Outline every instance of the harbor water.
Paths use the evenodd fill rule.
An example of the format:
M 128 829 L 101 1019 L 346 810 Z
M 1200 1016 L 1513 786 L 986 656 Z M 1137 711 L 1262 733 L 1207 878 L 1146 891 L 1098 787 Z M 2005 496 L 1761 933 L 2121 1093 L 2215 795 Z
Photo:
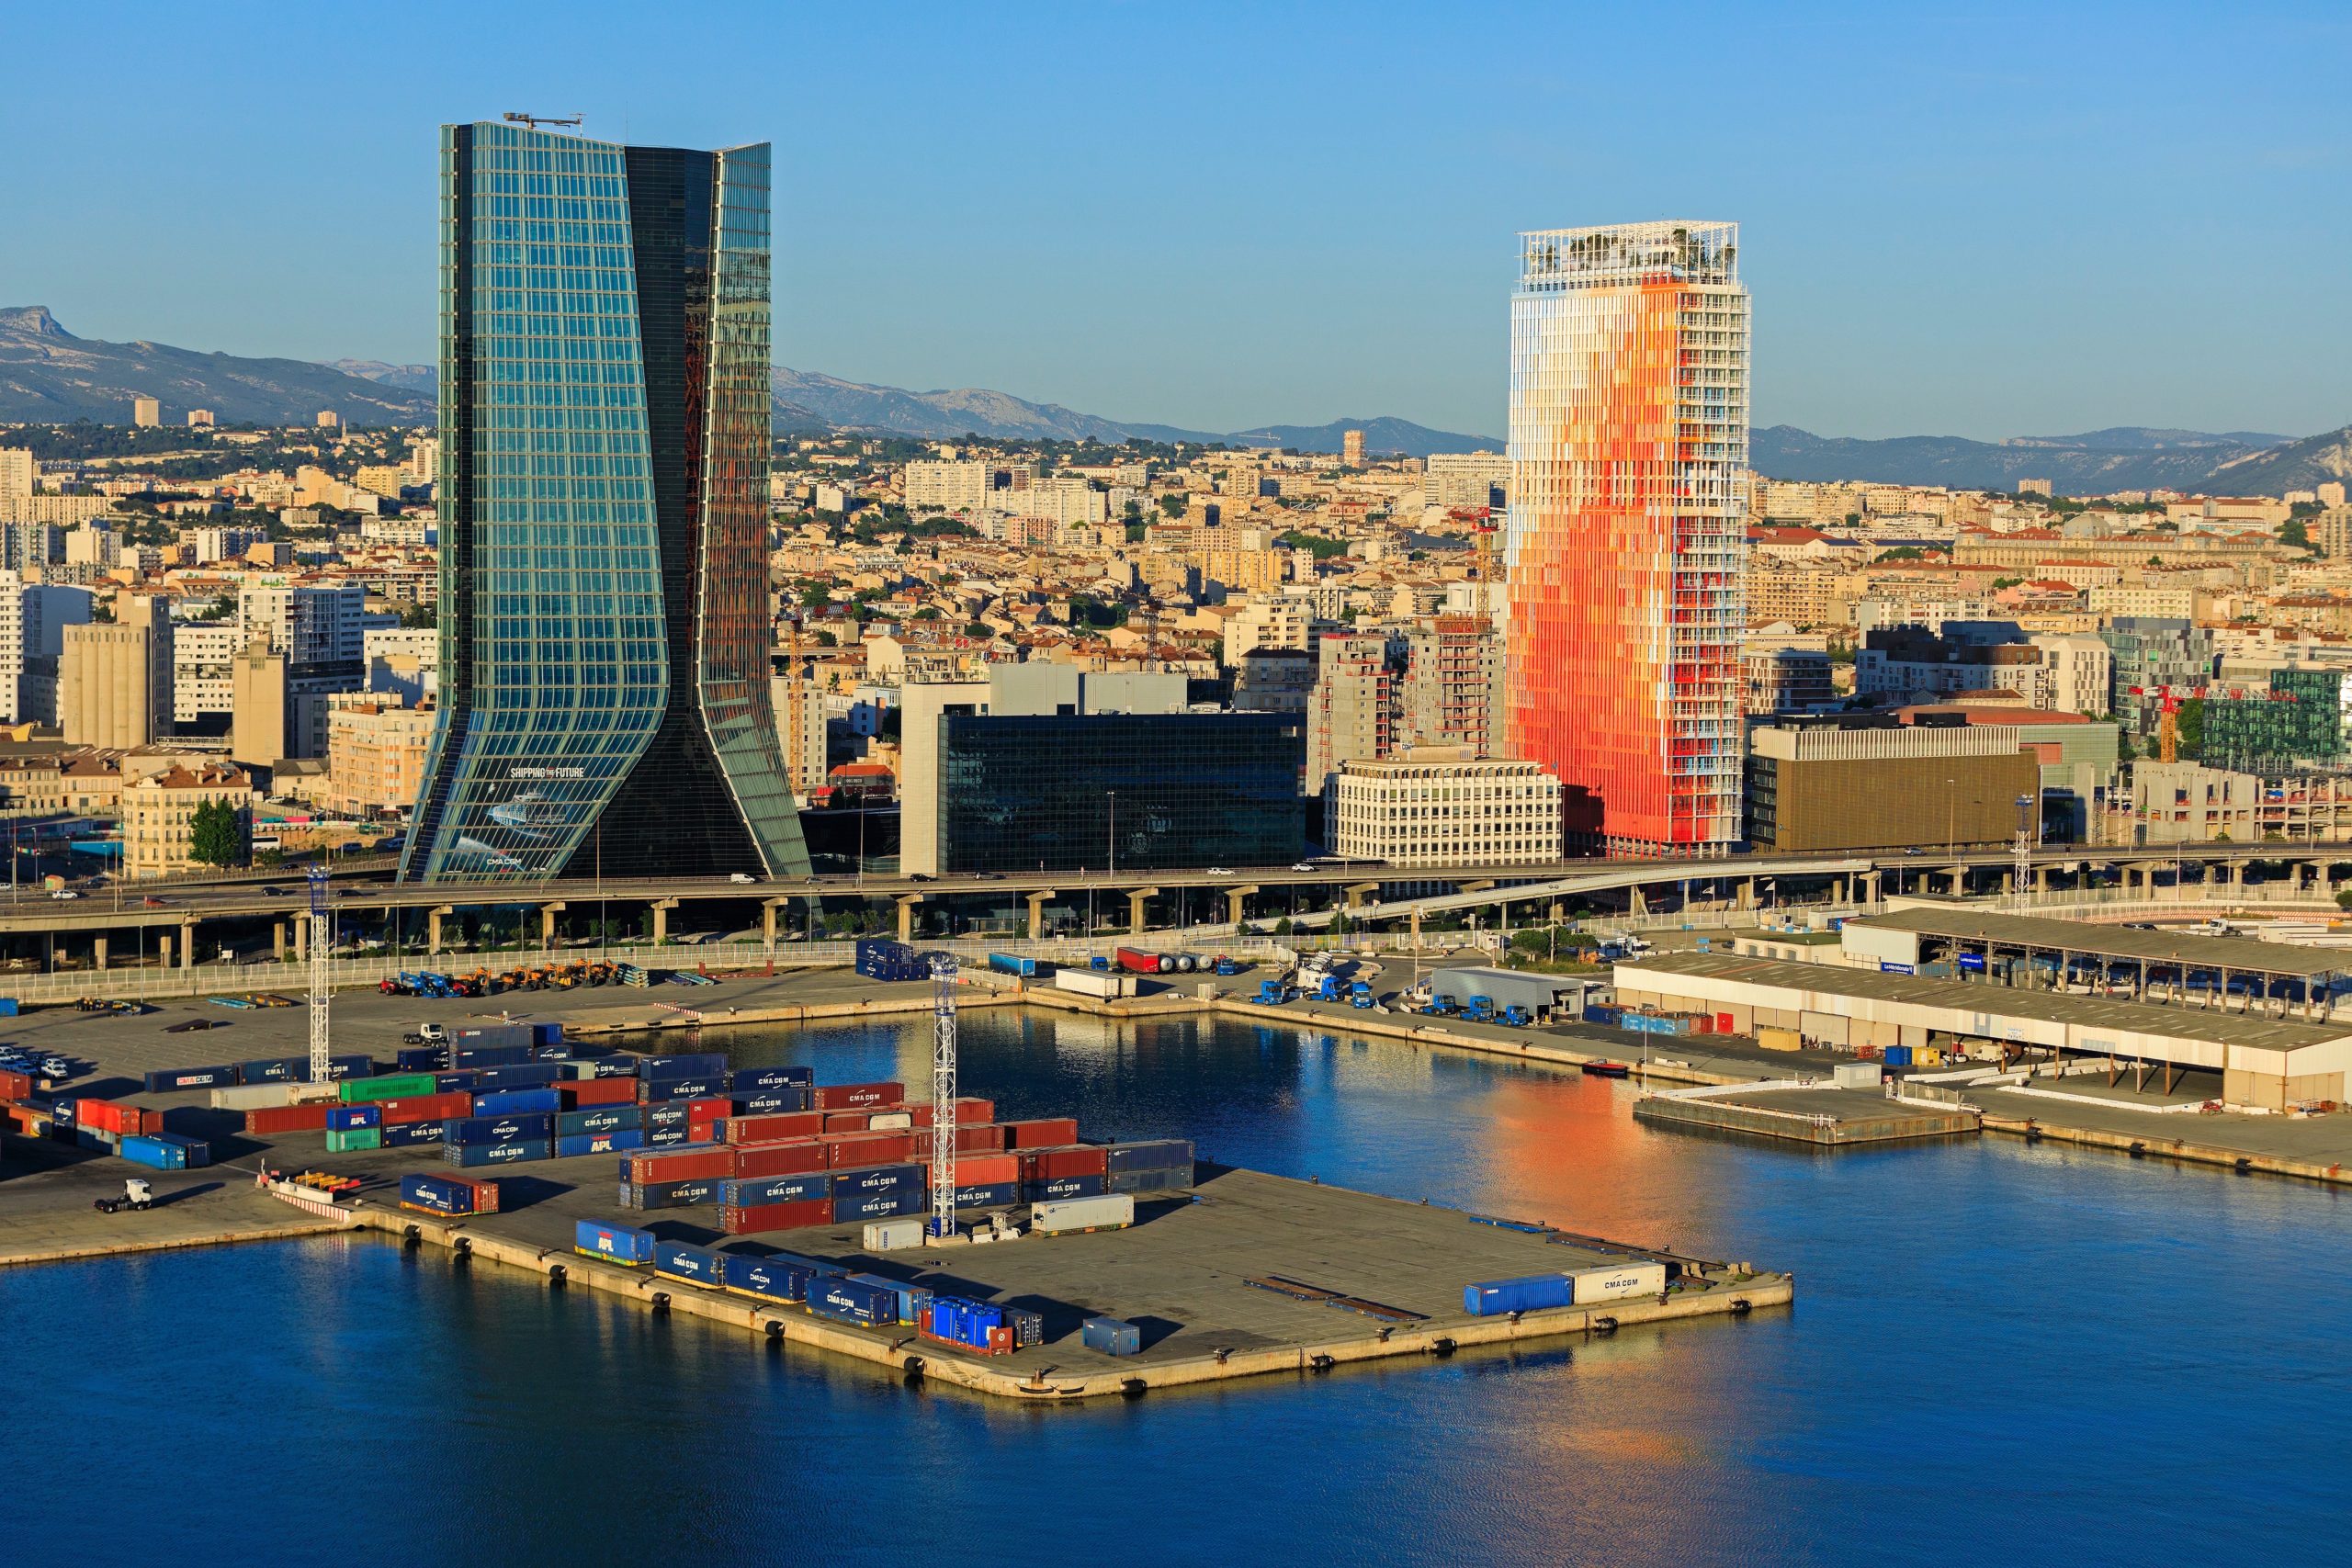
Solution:
M 2352 1212 L 2334 1190 L 1997 1138 L 1832 1154 L 1641 1127 L 1627 1113 L 1634 1086 L 1383 1043 L 1231 1021 L 1120 1026 L 1050 1014 L 974 1013 L 964 1021 L 963 1087 L 1012 1116 L 1077 1113 L 1090 1136 L 1189 1136 L 1210 1159 L 1797 1273 L 1796 1307 L 1519 1353 L 1468 1353 L 1043 1411 L 903 1385 L 886 1373 L 479 1265 L 357 1235 L 0 1271 L 0 1324 L 14 1376 L 0 1427 L 0 1533 L 14 1562 L 169 1561 L 182 1567 L 330 1560 L 903 1563 L 919 1556 L 995 1562 L 1634 1563 L 2282 1561 L 2327 1551 L 2352 1503 L 2341 1450 L 2351 1431 Z M 900 1026 L 704 1034 L 743 1064 L 809 1062 L 831 1081 L 928 1077 L 928 1020 Z

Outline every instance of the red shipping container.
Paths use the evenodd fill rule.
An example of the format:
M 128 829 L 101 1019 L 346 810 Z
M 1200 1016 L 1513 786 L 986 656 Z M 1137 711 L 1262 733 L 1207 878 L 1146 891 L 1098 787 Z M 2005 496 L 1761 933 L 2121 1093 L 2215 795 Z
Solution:
M 781 1142 L 735 1145 L 734 1175 L 740 1178 L 763 1178 L 809 1173 L 827 1169 L 826 1146 L 812 1137 Z
M 1022 1156 L 1010 1153 L 984 1153 L 967 1156 L 959 1152 L 956 1166 L 956 1178 L 959 1187 L 1015 1182 L 1022 1178 Z
M 789 1230 L 831 1224 L 832 1206 L 829 1198 L 799 1201 L 743 1207 L 720 1205 L 718 1224 L 724 1234 L 735 1235 Z
M 993 1123 L 966 1125 L 959 1122 L 956 1129 L 956 1146 L 958 1154 L 998 1151 L 1004 1147 L 1004 1134 L 1002 1126 Z
M 778 1113 L 730 1117 L 728 1122 L 728 1137 L 729 1142 L 741 1145 L 761 1144 L 813 1137 L 824 1131 L 825 1113 L 810 1111 Z
M 1061 1118 L 1004 1122 L 1006 1146 L 1020 1149 L 1066 1146 L 1077 1143 L 1078 1124 L 1075 1119 Z
M 1107 1175 L 1107 1149 L 1098 1146 L 1075 1146 L 1023 1151 L 1020 1157 L 1023 1180 L 1037 1180 L 1076 1176 Z
M 473 1213 L 478 1214 L 500 1212 L 500 1190 L 498 1181 L 486 1179 L 450 1179 L 470 1188 L 474 1195 Z
M 650 1151 L 623 1156 L 622 1165 L 628 1180 L 639 1185 L 684 1180 L 726 1179 L 733 1174 L 734 1149 L 723 1146 L 715 1148 Z
M 959 1128 L 969 1125 L 993 1123 L 995 1120 L 995 1109 L 992 1100 L 961 1097 L 956 1102 L 956 1122 Z M 929 1101 L 900 1107 L 911 1114 L 913 1128 L 925 1129 L 934 1125 L 935 1107 Z
M 856 1134 L 825 1138 L 827 1168 L 838 1169 L 905 1163 L 912 1158 L 916 1140 L 910 1132 Z
M 558 1085 L 565 1110 L 571 1110 L 635 1102 L 637 1096 L 637 1079 L 619 1077 L 578 1080 Z
M 254 1108 L 245 1112 L 245 1132 L 266 1134 L 325 1130 L 331 1104 L 322 1103 Z
M 31 1093 L 32 1080 L 28 1075 L 14 1071 L 0 1071 L 0 1100 L 17 1100 L 25 1099 Z
M 380 1121 L 386 1124 L 401 1124 L 467 1117 L 470 1114 L 472 1096 L 464 1092 L 453 1092 L 377 1101 L 381 1112 Z
M 1716 1032 L 1728 1034 L 1736 1032 L 1736 1021 L 1734 1015 L 1728 1012 L 1718 1012 L 1713 1015 L 1714 1019 L 1714 1028 Z
M 823 1123 L 822 1132 L 829 1134 L 865 1131 L 869 1129 L 874 1112 L 867 1111 L 821 1111 Z
M 814 1109 L 831 1111 L 899 1105 L 904 1100 L 904 1085 L 896 1081 L 861 1084 L 820 1086 L 814 1089 L 811 1104 Z
M 687 1130 L 687 1143 L 692 1144 L 724 1144 L 718 1122 L 690 1122 Z

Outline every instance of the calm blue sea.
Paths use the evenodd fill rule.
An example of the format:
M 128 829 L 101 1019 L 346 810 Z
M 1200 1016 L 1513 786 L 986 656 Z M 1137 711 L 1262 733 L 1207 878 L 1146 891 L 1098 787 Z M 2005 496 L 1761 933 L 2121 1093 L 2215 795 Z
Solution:
M 2352 1211 L 2328 1190 L 1998 1140 L 1826 1156 L 1640 1129 L 1627 1116 L 1625 1086 L 1380 1043 L 1226 1023 L 1109 1029 L 1091 1021 L 974 1015 L 964 1025 L 964 1086 L 1013 1114 L 1077 1111 L 1091 1134 L 1189 1135 L 1215 1159 L 1797 1271 L 1797 1307 L 1529 1355 L 1474 1354 L 1061 1410 L 1011 1409 L 708 1328 L 369 1240 L 339 1238 L 0 1272 L 0 1538 L 9 1562 L 499 1562 L 1120 1563 L 2278 1562 L 2336 1559 L 2351 1508 Z M 745 1061 L 810 1061 L 830 1079 L 927 1076 L 928 1027 L 709 1036 Z

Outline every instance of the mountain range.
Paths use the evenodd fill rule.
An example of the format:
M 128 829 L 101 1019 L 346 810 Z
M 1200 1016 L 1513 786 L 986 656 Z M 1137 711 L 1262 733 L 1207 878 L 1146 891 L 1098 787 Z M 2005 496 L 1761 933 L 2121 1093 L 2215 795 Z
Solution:
M 2022 479 L 2048 479 L 2063 494 L 2165 488 L 2194 492 L 2271 494 L 2352 478 L 2352 426 L 2298 440 L 2272 434 L 2126 427 L 1992 442 L 1928 435 L 1873 440 L 1822 436 L 1778 424 L 1753 432 L 1750 462 L 1763 475 L 1789 480 L 1861 480 L 2010 490 Z M 329 364 L 207 354 L 146 342 L 118 344 L 74 336 L 44 307 L 0 308 L 0 423 L 127 422 L 134 397 L 160 398 L 166 423 L 179 423 L 189 408 L 209 408 L 222 423 L 308 423 L 319 410 L 334 409 L 352 425 L 419 424 L 433 419 L 435 367 L 345 358 Z M 1224 433 L 1112 420 L 982 388 L 916 391 L 777 367 L 772 378 L 778 433 L 848 431 L 944 441 L 968 434 L 1001 440 L 1213 442 L 1338 453 L 1344 430 L 1363 429 L 1368 453 L 1413 456 L 1504 449 L 1500 438 L 1438 430 L 1388 415 L 1342 419 L 1317 425 L 1273 424 Z

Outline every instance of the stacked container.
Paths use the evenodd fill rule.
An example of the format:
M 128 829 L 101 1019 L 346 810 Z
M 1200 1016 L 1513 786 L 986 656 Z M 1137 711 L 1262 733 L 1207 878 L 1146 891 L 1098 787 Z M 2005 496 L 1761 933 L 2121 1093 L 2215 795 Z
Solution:
M 1106 1151 L 1107 1189 L 1110 1192 L 1137 1194 L 1187 1189 L 1193 1185 L 1194 1173 L 1193 1149 L 1189 1141 L 1170 1140 L 1110 1145 Z

